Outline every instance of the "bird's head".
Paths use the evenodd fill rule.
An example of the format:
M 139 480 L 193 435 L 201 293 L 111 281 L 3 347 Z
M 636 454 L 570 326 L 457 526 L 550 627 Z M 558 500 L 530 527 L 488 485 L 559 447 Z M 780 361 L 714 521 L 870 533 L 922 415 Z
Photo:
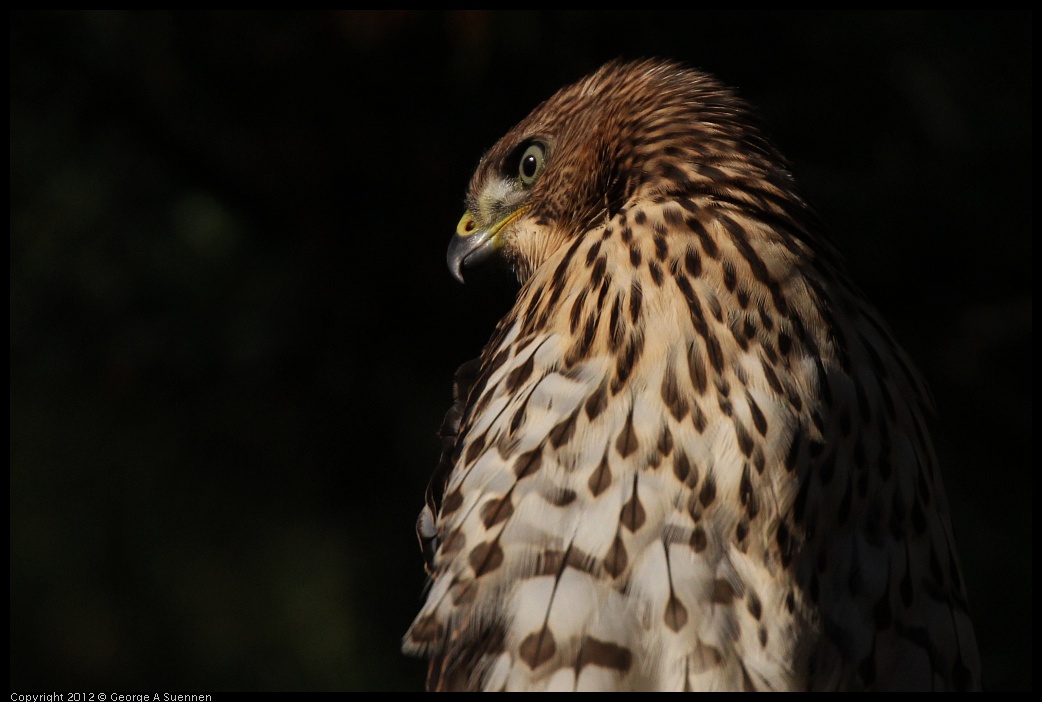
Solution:
M 613 62 L 574 85 L 566 87 L 540 105 L 484 155 L 470 183 L 464 212 L 448 250 L 447 261 L 452 275 L 462 282 L 462 270 L 494 258 L 506 261 L 524 282 L 559 246 L 609 219 L 635 195 L 676 194 L 676 189 L 699 181 L 698 167 L 711 174 L 702 181 L 720 176 L 710 165 L 742 144 L 744 153 L 772 158 L 775 154 L 753 125 L 745 104 L 710 76 L 663 61 Z M 761 171 L 771 166 L 763 164 L 748 164 Z
M 589 121 L 591 116 L 588 107 L 577 115 L 561 109 L 560 93 L 544 103 L 500 140 L 482 159 L 468 189 L 467 209 L 459 223 L 448 253 L 448 264 L 453 275 L 462 282 L 462 270 L 498 256 L 510 264 L 521 279 L 526 278 L 563 241 L 581 231 L 586 220 L 596 216 L 599 209 L 592 196 L 604 178 L 605 162 L 594 151 L 599 140 L 596 134 L 584 134 L 577 121 Z

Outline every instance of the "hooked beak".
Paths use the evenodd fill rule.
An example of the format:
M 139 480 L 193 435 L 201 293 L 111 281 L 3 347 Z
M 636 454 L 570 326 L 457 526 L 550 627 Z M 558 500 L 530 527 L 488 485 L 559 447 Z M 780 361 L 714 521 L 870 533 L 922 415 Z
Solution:
M 503 228 L 522 214 L 526 208 L 521 207 L 507 215 L 490 226 L 481 227 L 474 216 L 469 210 L 465 212 L 457 226 L 456 232 L 450 243 L 447 254 L 447 262 L 450 272 L 460 283 L 464 282 L 462 271 L 464 266 L 471 267 L 492 257 L 502 246 L 502 240 L 498 235 Z

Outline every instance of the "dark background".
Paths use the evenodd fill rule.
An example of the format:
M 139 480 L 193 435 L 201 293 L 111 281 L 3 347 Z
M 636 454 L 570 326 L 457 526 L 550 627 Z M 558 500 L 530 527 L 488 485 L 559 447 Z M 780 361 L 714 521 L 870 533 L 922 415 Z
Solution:
M 443 264 L 470 172 L 485 149 L 550 93 L 613 57 L 665 56 L 714 72 L 755 103 L 849 259 L 851 270 L 929 378 L 938 406 L 936 433 L 989 688 L 1029 689 L 1032 669 L 1031 284 L 1032 15 L 1028 13 L 665 14 L 497 12 L 401 13 L 35 13 L 11 15 L 11 681 L 12 691 L 419 689 L 424 665 L 399 654 L 399 641 L 421 601 L 424 578 L 412 526 L 439 449 L 434 433 L 448 404 L 453 368 L 476 354 L 511 301 L 511 287 L 488 276 L 457 286 Z

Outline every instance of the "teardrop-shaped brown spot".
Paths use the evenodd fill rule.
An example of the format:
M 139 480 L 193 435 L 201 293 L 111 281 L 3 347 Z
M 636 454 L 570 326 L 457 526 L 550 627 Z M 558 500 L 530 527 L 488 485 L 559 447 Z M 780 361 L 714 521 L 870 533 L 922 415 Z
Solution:
M 628 556 L 623 542 L 620 536 L 616 535 L 615 540 L 605 556 L 604 565 L 605 570 L 613 577 L 618 577 L 626 568 L 628 564 Z
M 713 582 L 713 590 L 711 598 L 712 602 L 717 604 L 728 605 L 732 602 L 736 594 L 734 588 L 730 582 L 725 579 L 719 578 Z
M 646 513 L 635 491 L 623 506 L 620 513 L 620 523 L 632 533 L 636 532 L 645 522 L 646 518 Z
M 464 463 L 468 465 L 476 460 L 478 456 L 480 456 L 486 446 L 487 432 L 486 432 L 470 441 L 464 453 Z
M 494 526 L 507 520 L 513 513 L 513 507 L 510 494 L 507 494 L 502 497 L 489 500 L 482 505 L 480 514 L 486 529 L 490 529 Z
M 678 632 L 684 627 L 688 620 L 688 613 L 686 608 L 675 595 L 671 595 L 666 607 L 664 615 L 665 624 L 674 632 Z
M 668 456 L 672 452 L 674 443 L 672 435 L 667 426 L 663 426 L 657 447 L 658 452 L 664 456 Z
M 446 495 L 442 503 L 439 516 L 443 517 L 453 513 L 462 505 L 463 499 L 462 495 L 459 489 L 456 489 Z
M 708 507 L 715 500 L 716 490 L 715 481 L 711 475 L 707 475 L 699 495 L 699 501 L 703 507 Z
M 612 482 L 612 474 L 608 464 L 607 456 L 604 456 L 597 469 L 591 474 L 587 484 L 594 497 L 598 496 L 608 488 Z
M 578 415 L 578 411 L 576 411 L 557 424 L 549 433 L 549 438 L 551 443 L 554 448 L 558 448 L 567 442 L 573 437 L 576 427 L 576 422 Z
M 541 468 L 542 456 L 542 447 L 540 446 L 519 456 L 513 467 L 514 472 L 519 480 L 535 473 Z
M 597 417 L 605 408 L 607 404 L 607 392 L 605 387 L 602 385 L 589 396 L 584 404 L 585 413 L 591 421 Z
M 625 458 L 636 451 L 639 445 L 633 425 L 632 416 L 632 412 L 627 418 L 625 425 L 618 435 L 615 446 L 620 455 Z
M 471 552 L 468 560 L 477 578 L 495 570 L 502 565 L 504 558 L 503 550 L 496 541 L 492 542 L 484 542 L 476 546 Z
M 455 531 L 451 532 L 441 545 L 438 553 L 442 556 L 450 556 L 462 550 L 466 543 L 466 537 L 458 528 Z
M 762 611 L 762 606 L 758 596 L 757 596 L 755 592 L 749 591 L 747 594 L 747 608 L 750 614 L 757 620 L 761 619 Z
M 511 394 L 515 394 L 520 387 L 532 374 L 534 367 L 534 353 L 523 363 L 508 374 L 505 383 L 505 389 Z
M 700 553 L 706 549 L 708 541 L 703 527 L 700 525 L 694 528 L 689 542 L 691 546 L 696 553 Z
M 539 631 L 529 634 L 522 642 L 518 650 L 519 657 L 533 670 L 552 658 L 556 652 L 556 643 L 550 630 L 546 626 Z

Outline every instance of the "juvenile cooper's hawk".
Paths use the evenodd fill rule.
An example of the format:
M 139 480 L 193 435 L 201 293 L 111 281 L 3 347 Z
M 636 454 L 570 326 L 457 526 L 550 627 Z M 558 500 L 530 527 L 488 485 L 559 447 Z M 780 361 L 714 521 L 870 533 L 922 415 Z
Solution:
M 494 256 L 510 262 L 523 287 L 479 359 L 457 373 L 456 402 L 443 427 L 446 446 L 417 525 L 433 582 L 425 603 L 405 638 L 405 650 L 430 657 L 429 688 L 611 690 L 965 689 L 979 687 L 979 665 L 941 479 L 924 420 L 928 400 L 921 380 L 877 313 L 862 299 L 798 190 L 783 159 L 733 92 L 707 75 L 664 62 L 612 63 L 540 105 L 483 156 L 447 258 L 453 275 Z

